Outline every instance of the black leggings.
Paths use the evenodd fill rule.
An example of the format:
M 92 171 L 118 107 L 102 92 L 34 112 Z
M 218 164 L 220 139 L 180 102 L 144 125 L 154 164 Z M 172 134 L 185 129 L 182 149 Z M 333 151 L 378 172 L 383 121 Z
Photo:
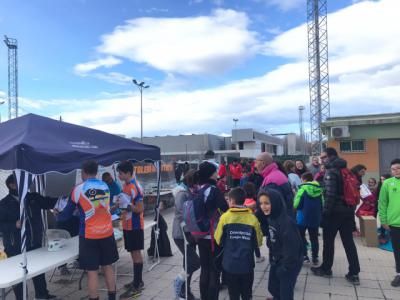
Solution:
M 187 246 L 187 261 L 188 265 L 186 269 L 185 264 L 185 257 L 184 240 L 182 239 L 174 239 L 174 241 L 177 246 L 183 257 L 183 266 L 186 271 L 188 276 L 189 276 L 188 281 L 188 288 L 190 291 L 190 281 L 189 279 L 194 272 L 200 268 L 200 260 L 198 255 L 196 251 L 196 244 L 190 243 Z
M 200 276 L 200 290 L 201 300 L 218 300 L 219 288 L 219 283 L 220 273 L 216 268 L 214 260 L 215 256 L 215 252 L 212 251 L 210 239 L 202 239 L 198 241 L 198 243 L 200 258 L 201 271 Z

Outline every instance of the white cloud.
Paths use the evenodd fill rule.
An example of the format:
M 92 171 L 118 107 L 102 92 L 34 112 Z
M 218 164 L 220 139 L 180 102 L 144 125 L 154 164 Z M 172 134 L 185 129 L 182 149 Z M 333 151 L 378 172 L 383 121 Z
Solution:
M 219 73 L 241 63 L 247 57 L 255 53 L 258 45 L 256 34 L 248 29 L 249 20 L 246 14 L 232 10 L 217 9 L 209 16 L 205 16 L 181 18 L 140 18 L 127 21 L 124 25 L 116 27 L 112 33 L 102 36 L 102 44 L 97 47 L 97 51 L 102 54 L 124 58 L 134 62 L 146 64 L 154 68 L 168 73 L 195 74 Z
M 297 130 L 298 106 L 305 105 L 308 109 L 309 97 L 308 88 L 307 33 L 304 24 L 279 35 L 267 44 L 264 50 L 265 55 L 286 59 L 287 62 L 261 76 L 239 80 L 215 87 L 186 91 L 180 90 L 179 86 L 172 86 L 169 90 L 151 88 L 145 92 L 143 100 L 144 110 L 144 135 L 177 134 L 184 132 L 208 132 L 212 133 L 229 132 L 233 126 L 232 118 L 239 118 L 238 127 L 251 127 L 261 130 L 278 131 Z M 329 29 L 331 88 L 331 115 L 338 115 L 393 112 L 400 110 L 400 40 L 394 37 L 400 36 L 397 12 L 400 11 L 400 0 L 383 0 L 378 2 L 364 1 L 328 15 Z M 57 101 L 59 110 L 63 112 L 63 118 L 67 121 L 89 126 L 111 132 L 138 136 L 140 129 L 140 109 L 139 93 L 116 95 L 110 94 L 98 100 L 84 99 L 74 101 L 72 105 L 70 101 Z M 177 58 L 170 61 L 168 65 L 180 66 Z M 168 77 L 172 83 L 178 78 L 172 73 Z M 188 18 L 192 21 L 196 20 L 201 24 L 207 24 L 201 19 Z M 121 38 L 128 31 L 121 29 Z M 112 36 L 117 37 L 116 30 Z M 130 47 L 122 47 L 126 50 Z
M 118 72 L 110 72 L 108 73 L 95 73 L 91 74 L 91 76 L 108 82 L 111 83 L 121 85 L 126 85 L 131 83 L 132 81 L 132 77 L 129 76 Z
M 74 66 L 74 70 L 76 74 L 83 75 L 84 75 L 101 67 L 110 68 L 114 66 L 122 63 L 122 61 L 112 56 L 107 57 L 96 60 L 78 64 Z

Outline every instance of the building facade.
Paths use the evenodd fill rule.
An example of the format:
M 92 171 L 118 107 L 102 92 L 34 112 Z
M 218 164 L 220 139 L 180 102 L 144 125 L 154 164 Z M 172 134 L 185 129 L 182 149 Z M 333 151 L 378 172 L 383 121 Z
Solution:
M 250 158 L 254 158 L 262 152 L 268 152 L 274 155 L 283 155 L 283 146 L 284 142 L 281 138 L 276 137 L 250 129 L 232 129 L 232 142 L 233 148 L 239 152 L 241 157 Z
M 380 174 L 390 173 L 390 161 L 396 158 L 400 158 L 400 113 L 394 113 L 392 114 L 384 114 L 357 116 L 350 116 L 329 118 L 322 125 L 322 129 L 324 133 L 328 138 L 327 146 L 336 148 L 341 157 L 345 159 L 348 163 L 349 169 L 357 164 L 364 164 L 367 168 L 367 174 L 366 179 L 370 177 L 379 178 Z
M 223 158 L 254 158 L 263 151 L 267 151 L 277 155 L 283 155 L 283 140 L 279 138 L 275 137 L 249 129 L 234 129 L 232 132 L 232 137 L 227 137 L 209 134 L 197 134 L 187 135 L 144 137 L 143 143 L 160 147 L 163 161 L 188 161 L 197 162 L 205 159 L 205 154 L 209 149 L 215 153 L 215 158 L 219 161 Z M 136 141 L 140 142 L 140 139 L 134 138 Z

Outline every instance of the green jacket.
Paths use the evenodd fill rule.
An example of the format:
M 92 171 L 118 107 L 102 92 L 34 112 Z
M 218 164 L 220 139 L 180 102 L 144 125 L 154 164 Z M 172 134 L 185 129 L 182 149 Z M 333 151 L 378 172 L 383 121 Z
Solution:
M 319 197 L 321 196 L 323 201 L 323 194 L 322 189 L 320 185 L 317 181 L 311 181 L 313 182 L 308 182 L 303 184 L 299 186 L 299 190 L 296 194 L 294 201 L 294 208 L 297 209 L 300 203 L 303 193 L 306 192 L 311 197 Z
M 400 178 L 391 177 L 393 178 L 386 179 L 383 183 L 379 196 L 379 215 L 381 223 L 382 224 L 396 227 L 400 227 Z

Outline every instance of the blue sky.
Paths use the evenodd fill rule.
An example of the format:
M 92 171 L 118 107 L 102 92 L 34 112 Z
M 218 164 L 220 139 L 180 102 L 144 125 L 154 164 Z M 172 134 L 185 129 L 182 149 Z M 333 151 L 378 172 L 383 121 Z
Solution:
M 309 104 L 305 20 L 305 0 L 109 0 L 1 0 L 0 5 L 0 33 L 19 39 L 19 81 L 20 107 L 22 113 L 32 112 L 52 117 L 62 116 L 66 121 L 130 136 L 138 135 L 140 130 L 139 108 L 139 94 L 129 80 L 133 78 L 146 81 L 151 87 L 144 95 L 144 128 L 145 136 L 199 132 L 229 133 L 233 125 L 232 118 L 239 118 L 238 127 L 251 127 L 272 132 L 297 131 L 297 106 Z M 333 115 L 400 111 L 400 101 L 395 102 L 393 96 L 399 89 L 400 58 L 399 41 L 392 41 L 400 26 L 389 26 L 397 21 L 392 12 L 400 8 L 399 1 L 391 0 L 372 1 L 332 0 L 328 2 L 329 35 L 331 68 L 331 106 Z M 0 48 L 0 97 L 7 93 L 7 53 L 4 43 Z M 4 121 L 6 115 L 6 104 L 0 110 Z

